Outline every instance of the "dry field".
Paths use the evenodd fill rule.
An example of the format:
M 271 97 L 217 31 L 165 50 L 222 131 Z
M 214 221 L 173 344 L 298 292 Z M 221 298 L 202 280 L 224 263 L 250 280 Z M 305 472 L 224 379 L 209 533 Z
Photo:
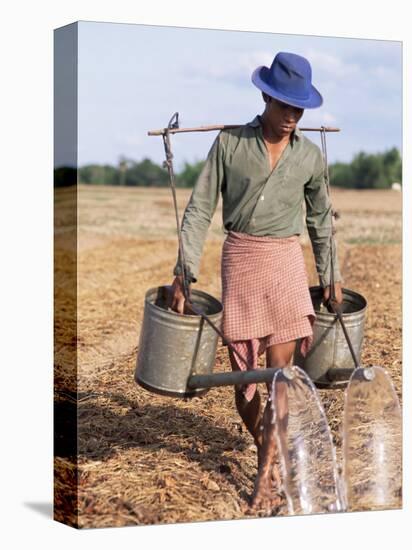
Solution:
M 70 379 L 70 358 L 74 348 L 78 351 L 78 518 L 71 521 L 84 528 L 246 518 L 248 500 L 256 474 L 256 456 L 250 435 L 243 429 L 236 411 L 231 387 L 213 388 L 202 397 L 183 400 L 151 394 L 134 383 L 134 374 L 145 292 L 150 288 L 171 283 L 177 248 L 170 189 L 153 189 L 80 186 L 78 218 L 78 337 L 68 342 L 63 329 L 70 300 L 63 283 L 59 288 L 60 277 L 56 277 L 56 384 L 57 408 L 71 407 L 69 396 L 76 391 L 75 382 Z M 362 357 L 362 363 L 382 365 L 388 370 L 401 398 L 401 290 L 402 286 L 401 243 L 402 194 L 395 191 L 358 191 L 332 190 L 332 201 L 342 217 L 338 222 L 339 257 L 346 287 L 361 293 L 369 303 Z M 220 255 L 223 238 L 220 206 L 208 234 L 197 287 L 220 298 Z M 319 391 L 340 457 L 343 389 Z M 67 484 L 76 474 L 70 451 L 62 452 L 56 458 L 57 501 L 64 502 Z M 57 226 L 55 241 L 57 269 L 64 273 L 68 253 L 64 230 Z M 301 236 L 311 284 L 317 284 L 310 246 L 306 236 Z M 219 346 L 215 371 L 230 370 L 226 349 Z M 58 189 L 56 197 L 62 220 L 68 202 L 67 191 Z M 190 192 L 179 190 L 178 195 L 181 215 Z

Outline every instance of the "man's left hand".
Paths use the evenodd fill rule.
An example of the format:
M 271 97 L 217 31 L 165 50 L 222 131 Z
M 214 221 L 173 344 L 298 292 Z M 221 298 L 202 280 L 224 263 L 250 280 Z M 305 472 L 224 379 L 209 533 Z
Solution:
M 336 302 L 339 304 L 343 304 L 343 299 L 342 286 L 340 282 L 336 282 L 334 285 Z M 332 287 L 328 286 L 323 289 L 323 300 L 324 304 L 327 304 L 330 298 L 330 290 L 331 288 Z

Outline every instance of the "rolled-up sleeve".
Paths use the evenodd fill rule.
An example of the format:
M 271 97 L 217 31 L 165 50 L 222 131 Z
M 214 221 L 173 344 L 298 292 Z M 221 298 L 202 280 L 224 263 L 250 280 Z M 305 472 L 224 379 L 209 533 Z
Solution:
M 330 248 L 332 227 L 332 219 L 331 214 L 332 206 L 327 191 L 324 170 L 324 163 L 320 149 L 318 148 L 312 177 L 305 186 L 306 220 L 307 227 L 315 259 L 316 267 L 321 287 L 325 287 L 330 284 L 331 266 Z M 335 282 L 342 281 L 338 260 L 336 239 L 334 237 L 333 257 Z
M 181 227 L 181 231 L 185 262 L 186 275 L 191 282 L 196 282 L 198 278 L 200 261 L 208 229 L 217 206 L 224 176 L 222 132 L 220 132 L 209 151 L 205 164 L 197 180 L 188 203 L 184 212 Z M 176 276 L 181 274 L 180 253 L 173 272 Z

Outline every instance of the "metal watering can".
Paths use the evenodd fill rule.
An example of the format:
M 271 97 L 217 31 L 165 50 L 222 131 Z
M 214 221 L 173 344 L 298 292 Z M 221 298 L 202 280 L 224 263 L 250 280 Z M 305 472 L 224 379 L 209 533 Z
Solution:
M 313 328 L 313 343 L 305 358 L 300 352 L 300 346 L 298 342 L 294 356 L 294 364 L 305 370 L 318 387 L 333 387 L 346 384 L 354 370 L 354 361 L 343 328 L 336 314 L 327 310 L 322 303 L 322 289 L 319 285 L 309 288 L 316 316 Z M 342 316 L 344 324 L 355 354 L 358 365 L 359 364 L 364 333 L 364 328 L 367 305 L 366 299 L 360 294 L 348 289 L 344 288 L 343 293 Z
M 213 369 L 218 339 L 218 335 L 204 320 L 201 316 L 191 315 L 182 315 L 167 308 L 165 293 L 163 287 L 148 289 L 145 298 L 144 320 L 140 336 L 139 350 L 135 375 L 136 382 L 147 390 L 166 395 L 178 397 L 191 397 L 205 393 L 206 389 L 188 387 L 189 378 L 194 374 L 206 375 L 211 373 Z M 211 321 L 220 326 L 221 318 L 223 309 L 221 303 L 210 295 L 198 290 L 192 290 L 192 300 L 196 307 L 209 316 Z

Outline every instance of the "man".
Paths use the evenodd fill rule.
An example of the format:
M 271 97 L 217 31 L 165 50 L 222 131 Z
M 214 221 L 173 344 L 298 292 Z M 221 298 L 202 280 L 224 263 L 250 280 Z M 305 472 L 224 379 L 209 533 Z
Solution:
M 231 346 L 247 359 L 248 368 L 257 368 L 257 357 L 266 351 L 266 367 L 283 368 L 290 363 L 299 339 L 302 353 L 307 353 L 313 335 L 312 326 L 315 318 L 302 251 L 298 238 L 303 230 L 302 205 L 306 202 L 306 221 L 325 302 L 330 298 L 330 239 L 332 227 L 331 208 L 324 179 L 324 164 L 320 148 L 310 141 L 297 127 L 305 108 L 318 108 L 324 100 L 311 82 L 312 72 L 309 62 L 297 54 L 281 52 L 276 55 L 270 68 L 260 66 L 253 72 L 252 81 L 261 91 L 265 106 L 264 112 L 245 125 L 238 128 L 221 131 L 212 146 L 185 211 L 182 223 L 182 236 L 185 260 L 184 275 L 179 259 L 174 270 L 175 278 L 172 285 L 172 308 L 181 314 L 184 310 L 183 275 L 188 285 L 196 281 L 204 240 L 221 194 L 223 199 L 223 224 L 227 234 L 222 253 L 222 292 L 223 312 L 222 331 Z M 258 454 L 258 473 L 251 501 L 253 511 L 263 507 L 269 510 L 278 503 L 278 497 L 273 495 L 273 488 L 279 488 L 279 476 L 275 467 L 276 451 L 269 400 L 262 416 L 260 395 L 255 384 L 235 388 L 235 399 L 237 410 L 256 443 Z M 335 296 L 338 303 L 342 302 L 341 280 L 335 248 L 334 253 Z M 232 370 L 246 369 L 245 365 L 230 348 L 229 354 Z

